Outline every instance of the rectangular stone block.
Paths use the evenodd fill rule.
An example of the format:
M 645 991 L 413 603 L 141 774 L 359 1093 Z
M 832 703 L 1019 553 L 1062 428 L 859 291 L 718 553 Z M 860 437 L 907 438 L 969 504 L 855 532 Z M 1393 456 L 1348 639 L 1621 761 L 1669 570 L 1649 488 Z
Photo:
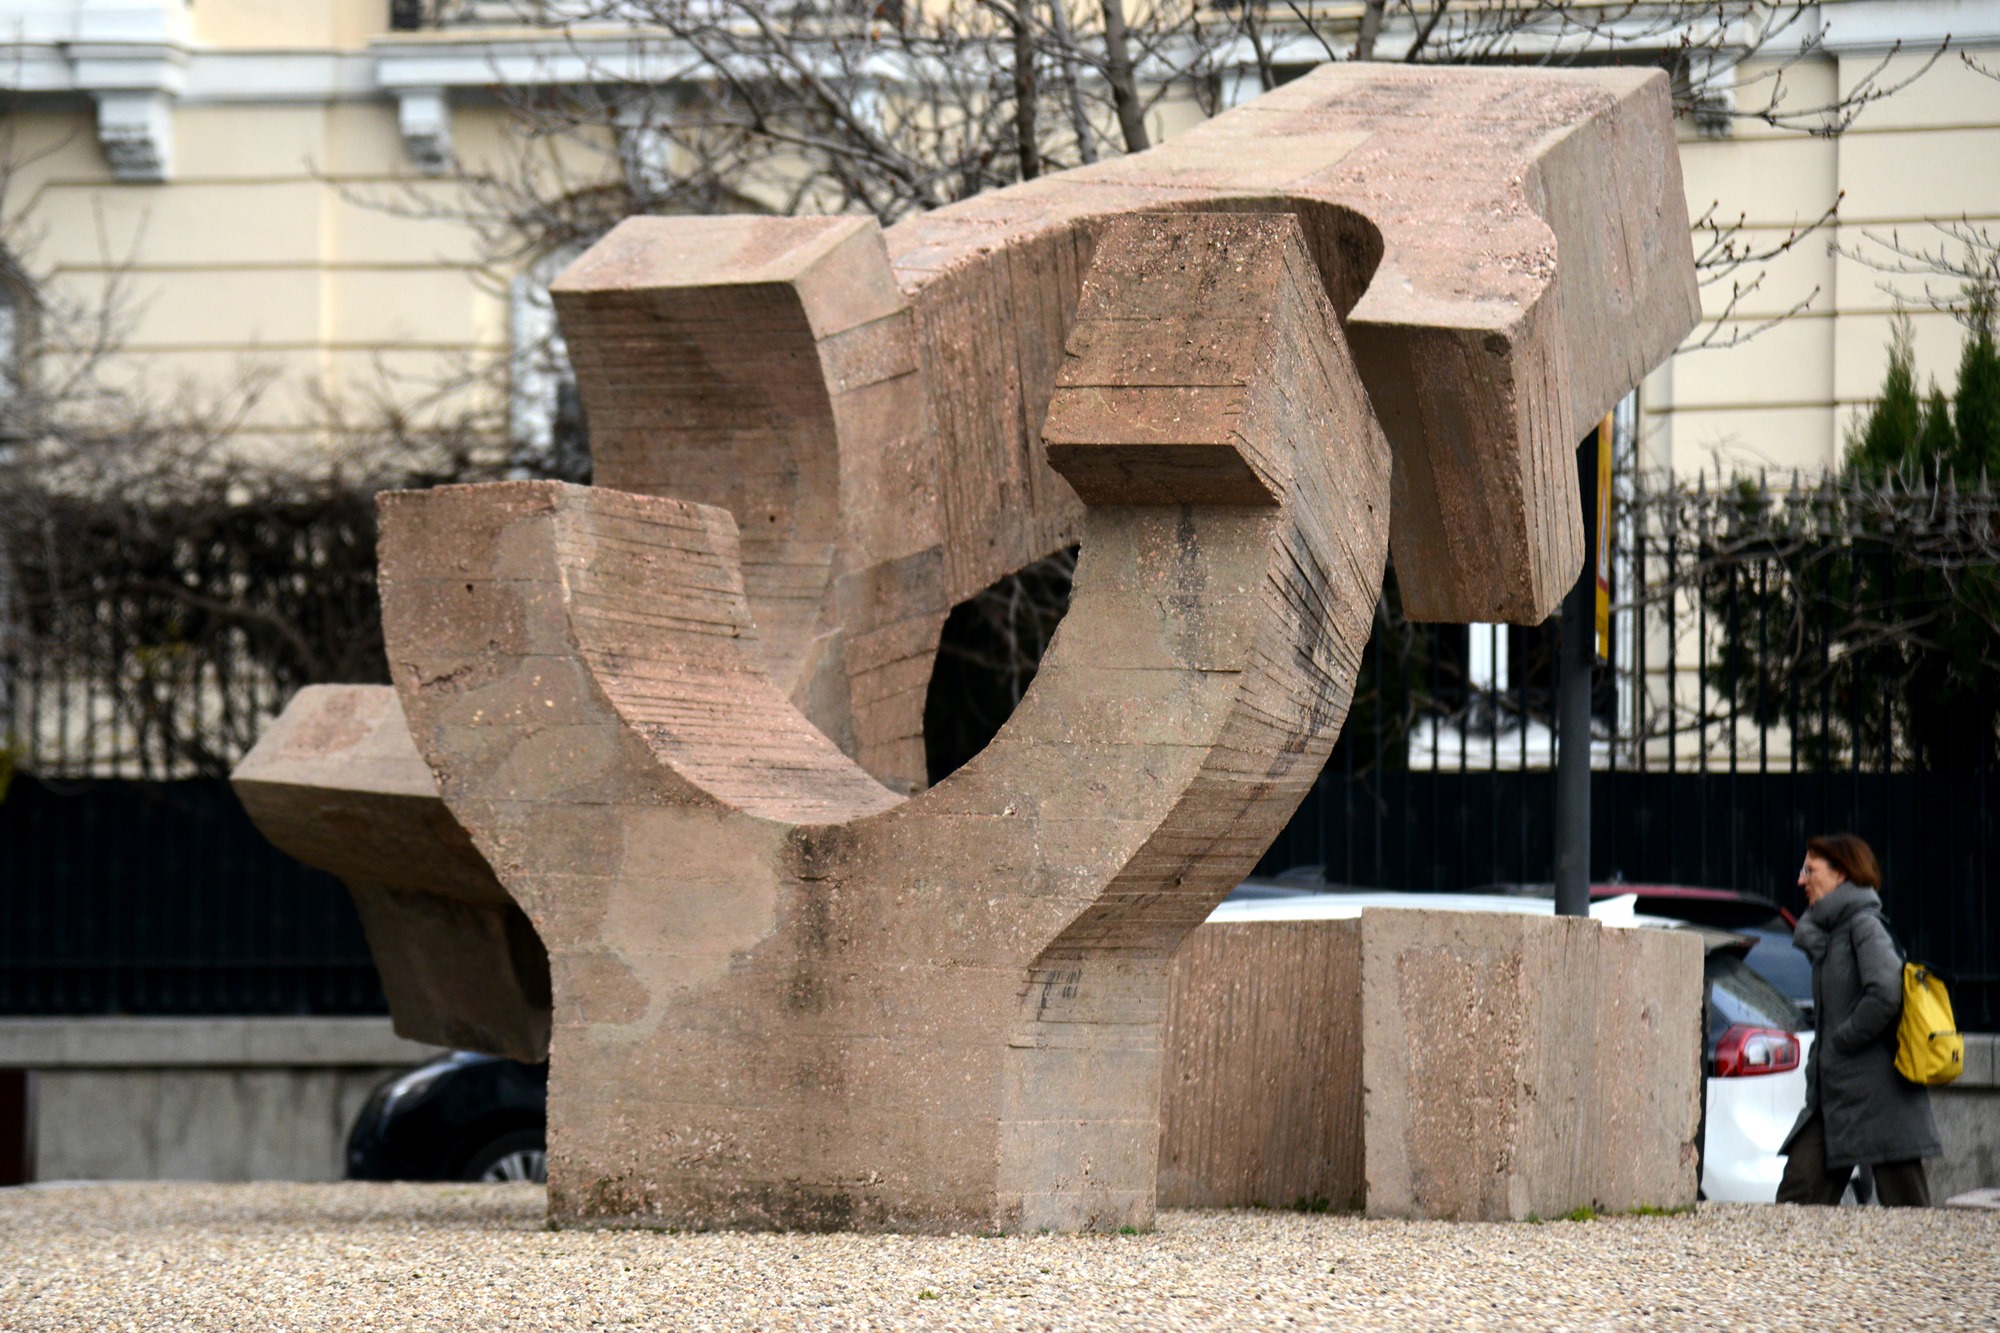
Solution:
M 1558 1215 L 1579 1208 L 1679 1207 L 1694 1201 L 1694 1138 L 1699 1113 L 1700 940 L 1668 931 L 1617 931 L 1583 919 L 1503 914 L 1379 911 L 1362 917 L 1364 1130 L 1369 1215 L 1495 1220 Z
M 1486 1221 L 1558 1216 L 1584 1205 L 1606 1211 L 1686 1206 L 1694 1197 L 1700 1083 L 1701 943 L 1675 931 L 1604 928 L 1593 921 L 1532 915 L 1377 909 L 1350 920 L 1207 924 L 1195 930 L 1176 958 L 1169 991 L 1162 1101 L 1161 1200 L 1164 1206 L 1299 1206 L 1367 1209 L 1368 1215 Z
M 1359 920 L 1215 924 L 1198 927 L 1176 956 L 1170 981 L 1163 1072 L 1159 1199 L 1162 1207 L 1294 1206 L 1302 1201 L 1352 1211 L 1363 1203 L 1359 1013 L 1361 980 Z

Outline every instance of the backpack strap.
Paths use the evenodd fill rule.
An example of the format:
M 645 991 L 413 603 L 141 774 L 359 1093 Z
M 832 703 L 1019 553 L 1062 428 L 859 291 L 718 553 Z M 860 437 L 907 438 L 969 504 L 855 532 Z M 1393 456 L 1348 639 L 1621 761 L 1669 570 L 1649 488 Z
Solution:
M 1870 910 L 1869 914 L 1873 915 L 1881 925 L 1899 959 L 1906 964 L 1910 961 L 1906 949 L 1902 944 L 1889 919 L 1885 909 L 1877 907 Z

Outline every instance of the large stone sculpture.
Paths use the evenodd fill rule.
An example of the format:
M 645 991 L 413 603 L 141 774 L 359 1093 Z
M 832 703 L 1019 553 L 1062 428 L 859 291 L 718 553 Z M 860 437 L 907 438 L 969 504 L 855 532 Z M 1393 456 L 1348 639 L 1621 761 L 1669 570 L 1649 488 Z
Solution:
M 343 875 L 359 902 L 403 1033 L 551 1061 L 551 1217 L 566 1222 L 984 1229 L 1139 1224 L 1152 1212 L 1166 960 L 1290 816 L 1338 731 L 1390 548 L 1410 610 L 1424 618 L 1542 620 L 1583 561 L 1571 444 L 1692 326 L 1696 301 L 1664 80 L 1658 74 L 1392 70 L 1332 66 L 1151 152 L 976 198 L 882 231 L 858 219 L 632 219 L 573 266 L 553 289 L 591 422 L 596 488 L 524 483 L 389 496 L 381 509 L 385 628 L 398 692 L 336 688 L 304 693 L 236 774 L 247 806 L 278 844 Z M 937 633 L 950 606 L 1008 571 L 1081 538 L 1073 606 L 1029 695 L 989 749 L 938 787 L 922 792 L 921 708 Z

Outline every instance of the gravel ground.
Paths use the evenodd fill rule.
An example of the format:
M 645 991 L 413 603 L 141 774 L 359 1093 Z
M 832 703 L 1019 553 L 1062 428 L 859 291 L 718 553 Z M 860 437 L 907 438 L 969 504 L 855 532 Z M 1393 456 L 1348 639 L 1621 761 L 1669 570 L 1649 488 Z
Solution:
M 1269 1212 L 1168 1212 L 1150 1235 L 996 1238 L 548 1232 L 540 1186 L 130 1184 L 0 1189 L 0 1329 L 336 1329 L 1152 1329 L 1303 1326 L 1366 1327 L 2000 1328 L 2000 1214 L 1973 1210 L 1808 1209 L 1704 1205 L 1697 1215 L 1504 1225 L 1372 1222 L 1350 1217 Z

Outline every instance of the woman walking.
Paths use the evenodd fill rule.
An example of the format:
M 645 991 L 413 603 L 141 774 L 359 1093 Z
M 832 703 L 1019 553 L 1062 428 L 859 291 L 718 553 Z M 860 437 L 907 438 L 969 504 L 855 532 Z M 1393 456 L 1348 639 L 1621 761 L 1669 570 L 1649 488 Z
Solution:
M 1811 838 L 1798 880 L 1809 905 L 1794 931 L 1794 942 L 1811 958 L 1816 1037 L 1807 1063 L 1807 1104 L 1782 1148 L 1788 1158 L 1776 1199 L 1781 1203 L 1837 1205 L 1857 1164 L 1872 1166 L 1877 1193 L 1885 1206 L 1930 1206 L 1929 1189 L 1922 1159 L 1942 1152 L 1926 1088 L 1903 1078 L 1894 1067 L 1902 1002 L 1902 961 L 1881 910 L 1879 869 L 1871 848 L 1857 836 L 1840 834 Z

